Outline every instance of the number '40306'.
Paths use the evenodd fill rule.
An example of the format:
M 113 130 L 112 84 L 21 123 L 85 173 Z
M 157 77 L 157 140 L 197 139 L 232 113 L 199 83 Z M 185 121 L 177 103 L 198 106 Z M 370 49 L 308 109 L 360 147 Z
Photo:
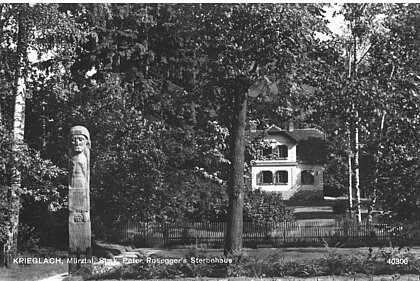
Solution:
M 408 260 L 407 258 L 401 259 L 403 258 L 391 258 L 387 260 L 388 265 L 389 264 L 396 265 L 406 265 L 408 264 Z

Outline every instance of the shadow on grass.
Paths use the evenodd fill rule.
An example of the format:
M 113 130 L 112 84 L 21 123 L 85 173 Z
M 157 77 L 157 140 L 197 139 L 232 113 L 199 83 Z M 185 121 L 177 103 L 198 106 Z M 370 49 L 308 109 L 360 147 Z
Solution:
M 17 260 L 18 263 L 11 268 L 4 268 L 0 267 L 0 281 L 33 281 L 42 279 L 62 273 L 67 272 L 68 268 L 67 259 L 67 251 L 57 250 L 53 248 L 46 247 L 44 248 L 34 248 L 27 252 L 22 252 L 18 254 L 18 258 L 29 259 L 34 259 L 32 260 Z
M 33 281 L 38 280 L 62 273 L 67 272 L 68 266 L 65 262 L 62 264 L 59 263 L 45 264 L 19 265 L 13 268 L 8 269 L 4 268 L 0 268 L 0 281 Z

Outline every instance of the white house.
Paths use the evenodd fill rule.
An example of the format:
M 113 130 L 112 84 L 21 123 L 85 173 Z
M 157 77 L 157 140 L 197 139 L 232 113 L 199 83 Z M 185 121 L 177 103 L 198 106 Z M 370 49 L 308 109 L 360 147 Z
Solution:
M 252 161 L 251 174 L 251 182 L 252 188 L 258 188 L 267 191 L 274 191 L 281 192 L 284 200 L 308 200 L 318 198 L 323 198 L 323 189 L 324 185 L 323 176 L 324 166 L 326 162 L 326 155 L 325 134 L 321 131 L 317 129 L 294 129 L 293 123 L 289 123 L 289 130 L 283 130 L 274 125 L 264 131 L 252 130 L 248 133 L 248 140 L 259 140 L 262 146 L 257 155 L 256 160 Z

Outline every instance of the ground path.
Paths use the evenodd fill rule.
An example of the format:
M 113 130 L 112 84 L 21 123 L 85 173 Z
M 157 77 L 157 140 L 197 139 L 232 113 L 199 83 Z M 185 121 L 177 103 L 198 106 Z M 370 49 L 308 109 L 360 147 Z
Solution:
M 58 274 L 44 279 L 39 280 L 42 281 L 61 281 L 65 279 L 67 276 L 68 278 L 68 274 L 67 272 L 65 273 Z

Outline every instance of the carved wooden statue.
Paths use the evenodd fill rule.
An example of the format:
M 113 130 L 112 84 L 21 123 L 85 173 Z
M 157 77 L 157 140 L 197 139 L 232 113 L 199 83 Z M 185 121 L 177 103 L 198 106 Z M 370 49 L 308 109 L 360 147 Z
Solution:
M 76 126 L 71 128 L 70 132 L 69 141 L 69 192 L 68 196 L 69 204 L 69 257 L 73 259 L 69 263 L 69 273 L 74 272 L 80 268 L 83 260 L 91 258 L 91 236 L 89 183 L 90 181 L 90 136 L 88 130 L 82 126 Z

